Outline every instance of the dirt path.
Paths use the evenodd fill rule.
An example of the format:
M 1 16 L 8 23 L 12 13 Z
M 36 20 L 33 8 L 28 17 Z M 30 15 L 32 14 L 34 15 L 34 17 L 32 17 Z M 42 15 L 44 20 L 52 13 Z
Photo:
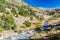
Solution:
M 32 36 L 31 39 L 40 39 L 41 38 L 46 39 L 47 37 L 48 36 L 53 35 L 55 33 L 60 33 L 60 31 L 54 31 L 56 32 L 52 31 L 50 31 L 46 33 L 41 35 L 39 34 L 35 34 L 35 36 Z

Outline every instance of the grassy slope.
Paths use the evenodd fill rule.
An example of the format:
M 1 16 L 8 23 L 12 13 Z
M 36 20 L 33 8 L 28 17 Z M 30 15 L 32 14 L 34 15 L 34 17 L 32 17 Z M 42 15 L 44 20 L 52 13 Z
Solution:
M 51 20 L 55 20 L 55 19 L 58 21 L 58 19 L 55 18 L 60 18 L 60 16 L 55 15 L 55 16 L 49 14 L 45 14 L 49 12 L 46 12 L 46 10 L 43 9 L 38 9 L 27 5 L 22 5 L 19 3 L 19 6 L 18 3 L 15 3 L 12 1 L 13 3 L 11 3 L 11 1 L 7 2 L 8 1 L 0 0 L 0 13 L 2 13 L 2 15 L 0 14 L 2 16 L 0 17 L 0 25 L 3 30 L 0 30 L 3 31 L 3 30 L 9 30 L 10 29 L 11 30 L 11 29 L 14 30 L 16 32 L 20 33 L 22 29 L 22 30 L 25 31 L 25 30 L 30 29 L 30 30 L 35 30 L 36 27 L 39 26 L 41 27 L 43 25 L 43 21 L 47 19 L 48 22 L 48 18 L 51 21 Z M 24 21 L 28 21 L 31 22 L 31 26 L 29 27 L 26 26 L 25 24 L 23 24 L 24 23 Z M 31 17 L 33 17 L 33 20 L 30 20 Z M 53 22 L 55 23 L 54 21 L 52 21 Z M 51 18 L 53 18 L 51 19 Z M 32 28 L 34 28 L 32 29 Z M 21 5 L 21 6 L 20 5 Z M 57 14 L 57 13 L 56 13 Z M 53 19 L 54 18 L 54 19 Z M 60 20 L 60 19 L 59 19 Z M 60 21 L 59 22 L 60 22 Z M 27 22 L 28 23 L 28 22 Z M 50 23 L 50 22 L 49 22 Z M 18 29 L 18 30 L 17 30 Z

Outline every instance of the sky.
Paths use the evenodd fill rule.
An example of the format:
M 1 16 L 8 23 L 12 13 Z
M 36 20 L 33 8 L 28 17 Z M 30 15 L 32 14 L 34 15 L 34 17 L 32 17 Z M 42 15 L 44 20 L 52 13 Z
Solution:
M 38 7 L 49 8 L 60 8 L 60 0 L 24 0 L 24 2 L 32 6 Z

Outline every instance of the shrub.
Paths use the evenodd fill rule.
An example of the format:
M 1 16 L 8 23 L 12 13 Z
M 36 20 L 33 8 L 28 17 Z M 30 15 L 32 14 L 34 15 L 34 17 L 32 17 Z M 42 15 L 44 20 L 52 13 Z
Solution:
M 31 15 L 30 20 L 33 20 L 33 17 Z
M 20 34 L 22 31 L 23 30 L 14 30 L 14 32 L 16 32 Z
M 1 32 L 0 34 L 0 38 L 2 36 Z
M 41 27 L 41 23 L 37 22 L 33 24 L 37 26 L 35 27 Z
M 4 29 L 0 27 L 0 34 L 3 30 L 4 32 Z
M 43 22 L 41 21 L 45 18 L 44 17 L 43 15 L 36 15 L 35 17 L 37 20 Z
M 24 22 L 23 25 L 24 23 L 27 27 L 31 26 L 31 22 L 29 21 L 24 21 Z
M 47 12 L 48 15 L 54 15 L 56 13 L 53 11 L 51 12 Z
M 40 32 L 41 30 L 39 26 L 38 25 L 35 29 L 35 31 Z
M 14 23 L 14 20 L 12 16 L 4 13 L 1 19 L 2 20 L 2 24 L 1 24 L 4 29 L 9 30 L 9 29 L 13 29 L 14 30 L 16 27 L 15 23 Z M 3 24 L 3 25 L 2 24 Z
M 13 7 L 11 11 L 12 12 L 14 16 L 18 17 L 18 15 L 17 10 Z
M 35 12 L 27 6 L 21 6 L 19 9 L 19 14 L 23 16 L 34 16 L 35 14 Z
M 21 26 L 21 28 L 26 28 L 26 26 Z

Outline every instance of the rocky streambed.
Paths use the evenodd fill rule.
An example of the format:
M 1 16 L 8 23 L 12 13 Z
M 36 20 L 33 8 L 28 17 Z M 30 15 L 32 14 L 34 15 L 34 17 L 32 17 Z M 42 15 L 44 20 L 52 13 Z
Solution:
M 0 40 L 19 40 L 24 39 L 28 39 L 33 35 L 37 33 L 38 32 L 32 31 L 25 31 L 27 32 L 23 32 L 19 34 L 15 34 L 8 37 L 0 37 Z

